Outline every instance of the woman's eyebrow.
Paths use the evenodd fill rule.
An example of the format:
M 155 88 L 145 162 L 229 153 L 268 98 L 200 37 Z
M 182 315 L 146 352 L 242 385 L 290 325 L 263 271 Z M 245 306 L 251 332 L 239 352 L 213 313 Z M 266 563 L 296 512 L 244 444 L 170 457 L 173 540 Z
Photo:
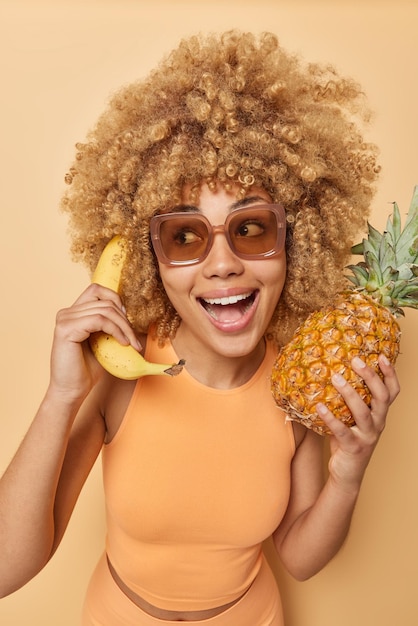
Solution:
M 242 208 L 246 206 L 261 202 L 265 204 L 268 203 L 266 199 L 260 196 L 248 196 L 238 200 L 230 205 L 229 209 L 232 211 L 238 208 Z M 182 205 L 177 205 L 171 208 L 169 212 L 171 213 L 176 212 L 189 212 L 194 213 L 201 212 L 200 208 L 194 205 L 184 204 L 180 204 Z
M 265 197 L 257 196 L 247 196 L 235 202 L 230 206 L 231 210 L 244 207 L 258 202 L 262 202 L 264 204 L 268 204 L 268 202 Z
M 194 213 L 199 212 L 201 212 L 201 209 L 193 205 L 185 204 L 180 204 L 182 205 L 177 205 L 171 208 L 167 213 L 185 212 L 185 213 L 190 212 Z

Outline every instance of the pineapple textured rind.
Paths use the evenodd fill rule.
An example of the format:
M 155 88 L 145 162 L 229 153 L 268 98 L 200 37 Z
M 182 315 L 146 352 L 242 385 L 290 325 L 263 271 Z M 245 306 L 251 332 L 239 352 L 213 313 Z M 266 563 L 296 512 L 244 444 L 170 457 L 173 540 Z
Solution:
M 366 404 L 370 406 L 371 394 L 364 382 L 351 368 L 351 360 L 356 356 L 360 357 L 381 376 L 378 359 L 381 352 L 394 364 L 398 355 L 401 332 L 397 321 L 393 314 L 366 295 L 354 291 L 340 293 L 333 304 L 326 308 L 312 313 L 298 329 L 293 338 L 279 353 L 272 372 L 271 381 L 272 393 L 277 405 L 284 411 L 288 419 L 298 422 L 322 435 L 331 433 L 317 413 L 316 406 L 318 402 L 325 403 L 338 419 L 350 426 L 355 424 L 354 418 L 341 395 L 331 383 L 331 376 L 336 373 L 340 374 L 354 387 Z

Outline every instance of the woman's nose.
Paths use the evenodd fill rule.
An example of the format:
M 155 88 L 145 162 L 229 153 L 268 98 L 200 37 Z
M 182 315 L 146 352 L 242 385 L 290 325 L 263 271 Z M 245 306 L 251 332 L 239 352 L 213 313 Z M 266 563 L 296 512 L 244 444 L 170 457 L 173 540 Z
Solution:
M 210 251 L 204 262 L 204 274 L 208 277 L 217 276 L 222 277 L 226 277 L 233 274 L 238 275 L 244 271 L 244 266 L 242 261 L 233 251 L 230 246 L 224 233 L 220 229 L 218 232 L 214 232 L 213 243 Z

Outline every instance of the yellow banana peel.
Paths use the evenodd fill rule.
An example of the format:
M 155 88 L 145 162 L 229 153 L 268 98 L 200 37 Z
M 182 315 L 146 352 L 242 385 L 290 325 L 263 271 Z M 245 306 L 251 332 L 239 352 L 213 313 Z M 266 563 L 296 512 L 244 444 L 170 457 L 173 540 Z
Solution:
M 175 376 L 181 372 L 185 362 L 181 360 L 176 364 L 169 365 L 149 362 L 130 345 L 126 346 L 122 345 L 112 336 L 103 332 L 95 332 L 90 336 L 89 341 L 91 349 L 97 360 L 105 370 L 116 377 L 127 380 L 134 380 L 147 375 L 157 375 L 164 374 Z M 121 271 L 126 258 L 126 250 L 123 239 L 119 236 L 115 236 L 109 242 L 103 251 L 93 275 L 92 282 L 97 283 L 119 293 Z

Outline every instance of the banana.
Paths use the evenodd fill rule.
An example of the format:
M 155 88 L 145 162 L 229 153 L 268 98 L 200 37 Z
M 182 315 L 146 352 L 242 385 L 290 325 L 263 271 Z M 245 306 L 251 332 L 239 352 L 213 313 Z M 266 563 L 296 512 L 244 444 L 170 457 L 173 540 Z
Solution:
M 147 375 L 154 375 L 167 374 L 172 376 L 179 375 L 186 361 L 181 360 L 176 364 L 171 365 L 147 362 L 131 345 L 126 346 L 122 345 L 113 337 L 103 332 L 95 332 L 90 336 L 89 341 L 92 352 L 102 367 L 115 377 L 127 380 L 134 380 Z M 126 258 L 126 250 L 123 240 L 120 236 L 115 236 L 109 242 L 103 251 L 93 275 L 92 282 L 119 292 L 121 272 Z

